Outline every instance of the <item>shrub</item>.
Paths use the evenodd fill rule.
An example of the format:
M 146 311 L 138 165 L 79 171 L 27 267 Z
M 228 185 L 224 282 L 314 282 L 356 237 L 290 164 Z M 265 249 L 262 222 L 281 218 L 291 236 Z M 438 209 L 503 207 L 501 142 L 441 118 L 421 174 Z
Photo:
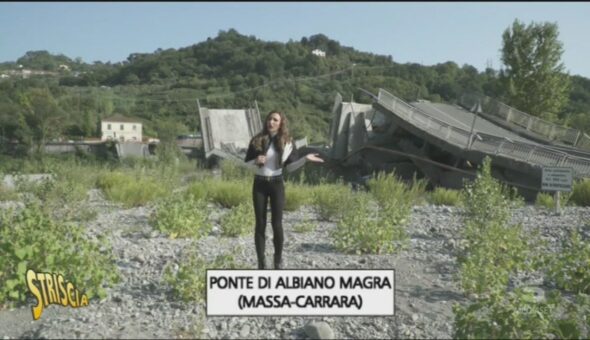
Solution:
M 554 202 L 552 195 L 545 193 L 538 192 L 536 199 L 535 204 L 537 207 L 541 207 L 549 209 L 553 209 L 555 205 Z
M 209 183 L 213 180 L 209 179 L 201 179 L 190 184 L 186 189 L 185 194 L 187 197 L 192 196 L 196 200 L 202 200 L 209 201 Z
M 412 204 L 421 204 L 425 200 L 426 194 L 426 188 L 428 185 L 428 181 L 425 179 L 417 179 L 414 172 L 414 176 L 407 193 L 409 199 Z
M 307 204 L 312 201 L 313 197 L 312 198 L 313 193 L 310 187 L 303 185 L 298 185 L 290 183 L 286 183 L 285 192 L 285 202 L 284 211 L 295 211 L 299 209 L 303 205 Z
M 391 253 L 399 250 L 406 246 L 408 238 L 404 228 L 407 216 L 407 212 L 401 209 L 395 209 L 389 206 L 387 209 L 377 210 L 371 206 L 370 195 L 365 193 L 354 193 L 350 199 L 351 202 L 350 207 L 331 234 L 336 248 L 341 251 L 352 253 L 361 254 L 368 253 L 372 254 Z
M 497 339 L 560 338 L 583 338 L 585 307 L 567 302 L 556 293 L 550 293 L 545 301 L 537 301 L 534 295 L 528 288 L 517 288 L 512 292 L 495 294 L 470 304 L 466 308 L 459 305 L 452 306 L 455 316 L 455 338 L 470 339 L 492 338 Z M 560 311 L 566 311 L 565 315 L 561 315 Z
M 231 211 L 222 217 L 220 222 L 222 235 L 233 237 L 238 236 L 247 235 L 253 231 L 254 219 L 254 214 L 252 205 L 248 203 L 242 203 L 231 209 Z
M 570 233 L 570 238 L 563 247 L 563 251 L 553 256 L 547 257 L 548 265 L 548 276 L 561 288 L 572 292 L 590 294 L 590 242 L 582 240 L 580 236 L 577 232 Z
M 73 218 L 80 217 L 82 202 L 86 199 L 88 188 L 79 182 L 65 178 L 56 178 L 52 180 L 48 179 L 36 184 L 31 182 L 27 184 L 28 189 L 23 189 L 23 186 L 19 185 L 21 190 L 27 190 L 42 202 L 42 206 L 45 212 L 51 214 L 55 217 L 61 219 L 68 220 Z
M 590 180 L 585 179 L 581 181 L 578 181 L 574 184 L 570 199 L 570 201 L 576 205 L 581 206 L 590 206 Z
M 150 217 L 150 224 L 156 229 L 167 234 L 171 238 L 182 237 L 180 238 L 189 237 L 198 238 L 208 235 L 212 227 L 208 220 L 209 213 L 205 201 L 196 199 L 191 196 L 171 196 L 158 204 L 154 212 Z
M 25 280 L 25 273 L 29 268 L 39 272 L 61 273 L 66 280 L 73 282 L 90 299 L 94 297 L 104 298 L 106 294 L 105 287 L 114 283 L 118 280 L 118 272 L 113 259 L 110 246 L 105 238 L 101 237 L 96 241 L 90 240 L 81 226 L 56 222 L 36 204 L 32 203 L 17 212 L 9 211 L 0 211 L 0 248 L 2 252 L 0 259 L 0 304 L 11 304 L 17 301 L 24 302 L 28 291 Z
M 396 177 L 395 173 L 386 173 L 380 172 L 375 179 L 374 177 L 368 181 L 369 190 L 380 206 L 381 208 L 392 207 L 403 210 L 408 210 L 414 204 L 418 202 L 424 194 L 426 181 L 413 179 L 412 185 L 408 185 Z
M 206 190 L 209 200 L 226 208 L 231 208 L 245 202 L 251 202 L 252 198 L 251 183 L 244 180 L 235 180 L 229 181 L 211 180 L 207 185 L 207 190 Z
M 320 218 L 326 220 L 337 219 L 342 217 L 345 212 L 349 210 L 351 192 L 349 188 L 341 184 L 321 184 L 313 188 L 313 201 Z
M 521 225 L 507 226 L 493 222 L 482 229 L 472 223 L 468 223 L 465 232 L 466 244 L 463 255 L 459 256 L 461 285 L 465 291 L 480 294 L 487 294 L 493 291 L 501 290 L 505 288 L 512 273 L 529 268 L 527 260 L 531 249 L 526 241 L 530 238 L 525 235 Z
M 430 195 L 430 203 L 437 205 L 442 205 L 455 206 L 459 204 L 460 200 L 460 192 L 456 190 L 448 189 L 437 187 Z
M 218 255 L 211 263 L 192 251 L 183 257 L 183 261 L 175 272 L 169 264 L 164 270 L 164 280 L 171 286 L 172 290 L 173 296 L 178 299 L 185 302 L 204 302 L 206 299 L 206 268 L 225 269 L 237 269 L 245 266 L 240 266 L 236 261 L 232 254 L 228 254 Z M 198 246 L 194 245 L 190 249 L 198 249 Z
M 491 161 L 489 157 L 485 158 L 475 181 L 467 183 L 464 191 L 462 195 L 462 203 L 465 208 L 467 217 L 476 225 L 483 227 L 489 223 L 497 223 L 502 226 L 508 221 L 510 214 L 510 210 L 514 204 L 505 196 L 506 189 L 496 180 L 491 176 Z

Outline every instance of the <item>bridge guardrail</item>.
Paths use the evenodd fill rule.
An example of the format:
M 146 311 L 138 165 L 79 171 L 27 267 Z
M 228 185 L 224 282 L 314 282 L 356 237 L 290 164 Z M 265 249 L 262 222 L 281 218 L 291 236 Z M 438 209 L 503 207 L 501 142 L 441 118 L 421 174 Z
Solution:
M 573 156 L 563 152 L 547 148 L 541 145 L 529 144 L 479 132 L 473 137 L 470 132 L 450 125 L 403 101 L 385 90 L 380 88 L 377 99 L 379 104 L 395 113 L 403 119 L 425 131 L 465 149 L 475 150 L 492 155 L 498 155 L 540 166 L 555 166 L 572 167 L 576 178 L 590 177 L 590 159 Z M 469 146 L 470 138 L 474 139 Z
M 461 96 L 460 100 L 460 104 L 467 108 L 472 107 L 478 103 L 481 103 L 483 112 L 500 118 L 505 121 L 519 126 L 525 129 L 536 133 L 552 141 L 558 141 L 572 146 L 581 147 L 580 138 L 584 136 L 589 141 L 583 145 L 588 144 L 588 149 L 590 149 L 590 138 L 579 130 L 558 125 L 526 113 L 487 96 L 480 94 L 468 93 Z

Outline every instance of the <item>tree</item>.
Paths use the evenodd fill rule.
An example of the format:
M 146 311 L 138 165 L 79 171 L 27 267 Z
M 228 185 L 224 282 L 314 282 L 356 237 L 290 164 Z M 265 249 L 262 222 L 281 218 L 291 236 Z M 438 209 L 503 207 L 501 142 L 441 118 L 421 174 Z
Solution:
M 42 146 L 50 139 L 58 136 L 61 132 L 61 126 L 64 117 L 50 91 L 46 88 L 32 88 L 27 91 L 21 99 L 22 105 L 25 109 L 25 113 L 24 118 L 31 132 L 32 141 L 37 145 L 37 152 L 42 151 Z
M 527 26 L 515 19 L 512 26 L 503 32 L 502 62 L 507 66 L 501 72 L 501 76 L 508 103 L 513 106 L 528 113 L 547 119 L 554 120 L 562 107 L 567 104 L 569 88 L 570 88 L 569 76 L 564 73 L 564 65 L 560 61 L 563 51 L 562 44 L 558 39 L 558 27 L 556 23 L 532 23 Z

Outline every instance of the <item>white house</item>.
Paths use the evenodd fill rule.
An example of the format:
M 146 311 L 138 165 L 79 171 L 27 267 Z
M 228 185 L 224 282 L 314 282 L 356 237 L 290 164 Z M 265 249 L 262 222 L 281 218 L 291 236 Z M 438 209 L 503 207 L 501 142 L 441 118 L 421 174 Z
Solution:
M 327 54 L 323 51 L 318 49 L 314 49 L 312 52 L 312 54 L 320 57 L 325 57 L 326 55 Z
M 139 120 L 126 117 L 119 115 L 115 115 L 104 119 L 101 122 L 101 140 L 115 140 L 124 142 L 131 141 L 142 142 L 142 124 Z

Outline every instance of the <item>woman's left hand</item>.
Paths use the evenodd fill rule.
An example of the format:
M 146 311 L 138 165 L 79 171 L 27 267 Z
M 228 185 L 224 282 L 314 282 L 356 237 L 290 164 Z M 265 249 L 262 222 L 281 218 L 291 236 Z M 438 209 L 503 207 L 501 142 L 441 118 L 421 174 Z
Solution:
M 320 158 L 318 153 L 314 154 L 310 154 L 312 153 L 305 155 L 306 160 L 314 162 L 323 163 L 324 161 L 324 160 Z

